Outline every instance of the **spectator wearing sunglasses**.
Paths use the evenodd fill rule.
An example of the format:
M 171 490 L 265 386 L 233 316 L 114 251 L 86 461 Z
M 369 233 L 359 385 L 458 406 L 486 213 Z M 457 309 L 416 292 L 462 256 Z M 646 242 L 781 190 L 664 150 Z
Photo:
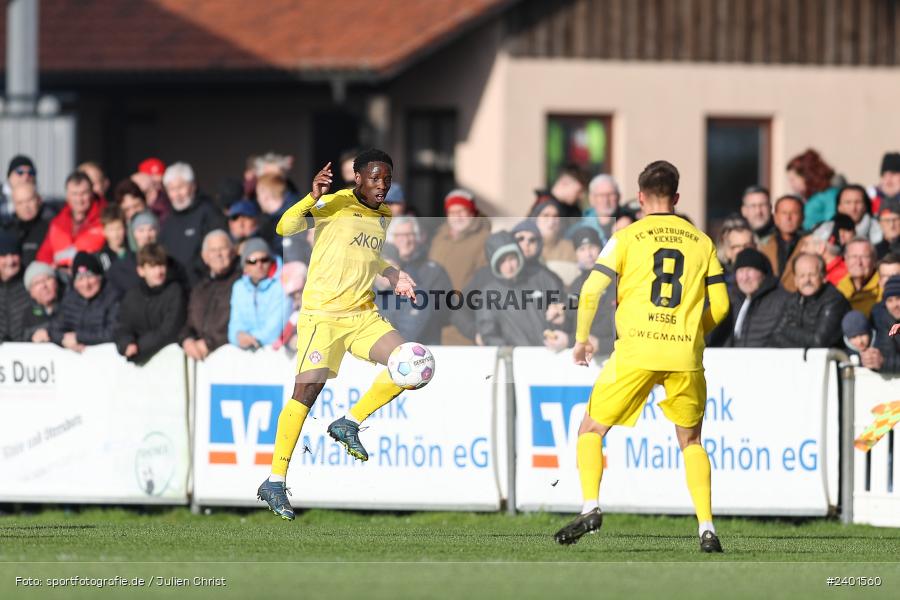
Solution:
M 36 179 L 37 173 L 33 163 L 29 157 L 22 155 L 16 155 L 11 160 L 8 166 L 6 179 L 3 183 L 2 190 L 0 193 L 0 226 L 4 226 L 14 219 L 14 207 L 12 199 L 12 189 L 19 184 L 24 183 L 36 184 Z
M 228 342 L 246 350 L 253 350 L 271 344 L 277 340 L 290 316 L 291 302 L 287 299 L 282 286 L 280 276 L 281 265 L 273 255 L 268 245 L 262 238 L 250 238 L 243 245 L 241 252 L 241 261 L 243 268 L 243 276 L 234 283 L 231 295 L 230 308 L 231 312 L 228 327 Z

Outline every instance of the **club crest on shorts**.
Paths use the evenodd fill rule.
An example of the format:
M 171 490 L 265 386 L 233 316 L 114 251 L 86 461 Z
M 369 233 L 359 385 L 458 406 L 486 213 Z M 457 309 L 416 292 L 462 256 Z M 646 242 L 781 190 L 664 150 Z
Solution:
M 312 364 L 317 364 L 322 360 L 322 356 L 319 351 L 315 350 L 309 355 L 309 359 Z

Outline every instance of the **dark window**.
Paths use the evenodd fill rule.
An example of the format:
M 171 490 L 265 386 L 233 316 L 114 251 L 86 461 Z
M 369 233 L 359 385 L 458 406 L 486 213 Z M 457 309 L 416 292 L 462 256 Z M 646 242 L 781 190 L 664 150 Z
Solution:
M 455 187 L 455 175 L 456 113 L 450 110 L 437 110 L 433 111 L 409 111 L 406 119 L 407 155 L 406 167 L 407 177 L 405 193 L 407 201 L 419 216 L 430 217 L 443 215 L 443 197 Z
M 610 169 L 611 125 L 611 117 L 604 116 L 549 115 L 547 124 L 545 153 L 546 159 L 546 185 L 550 187 L 565 164 L 575 163 L 591 176 L 601 173 L 608 173 Z
M 770 188 L 770 161 L 769 157 L 770 121 L 761 119 L 743 119 L 709 118 L 707 122 L 706 161 L 706 198 L 707 230 L 714 230 L 717 224 L 729 215 L 740 211 L 743 190 L 752 185 L 760 185 Z

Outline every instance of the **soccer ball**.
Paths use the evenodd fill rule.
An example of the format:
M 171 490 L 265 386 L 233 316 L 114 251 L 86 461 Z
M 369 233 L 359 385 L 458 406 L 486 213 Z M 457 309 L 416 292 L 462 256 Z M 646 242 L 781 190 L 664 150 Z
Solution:
M 424 345 L 414 342 L 406 342 L 395 348 L 389 357 L 387 366 L 394 383 L 404 389 L 410 390 L 422 388 L 430 382 L 433 377 L 435 369 L 435 360 L 431 351 Z

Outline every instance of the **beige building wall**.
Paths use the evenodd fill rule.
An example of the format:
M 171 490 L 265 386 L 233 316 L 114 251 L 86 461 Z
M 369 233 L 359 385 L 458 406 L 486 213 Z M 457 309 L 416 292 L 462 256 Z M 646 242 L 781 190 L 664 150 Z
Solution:
M 759 117 L 772 119 L 771 162 L 771 184 L 774 195 L 787 192 L 784 168 L 791 157 L 811 146 L 850 181 L 872 184 L 877 180 L 882 152 L 900 149 L 900 70 L 885 68 L 829 68 L 696 64 L 514 59 L 501 54 L 494 75 L 505 78 L 502 95 L 504 102 L 503 194 L 517 202 L 502 205 L 503 212 L 514 210 L 523 215 L 531 201 L 531 190 L 544 183 L 544 137 L 548 113 L 612 114 L 612 174 L 621 182 L 624 197 L 635 197 L 637 175 L 648 162 L 661 158 L 672 161 L 681 171 L 682 210 L 699 224 L 705 224 L 705 134 L 707 117 Z M 461 163 L 458 170 L 461 181 L 475 177 L 471 169 Z M 494 143 L 484 139 L 485 148 Z

